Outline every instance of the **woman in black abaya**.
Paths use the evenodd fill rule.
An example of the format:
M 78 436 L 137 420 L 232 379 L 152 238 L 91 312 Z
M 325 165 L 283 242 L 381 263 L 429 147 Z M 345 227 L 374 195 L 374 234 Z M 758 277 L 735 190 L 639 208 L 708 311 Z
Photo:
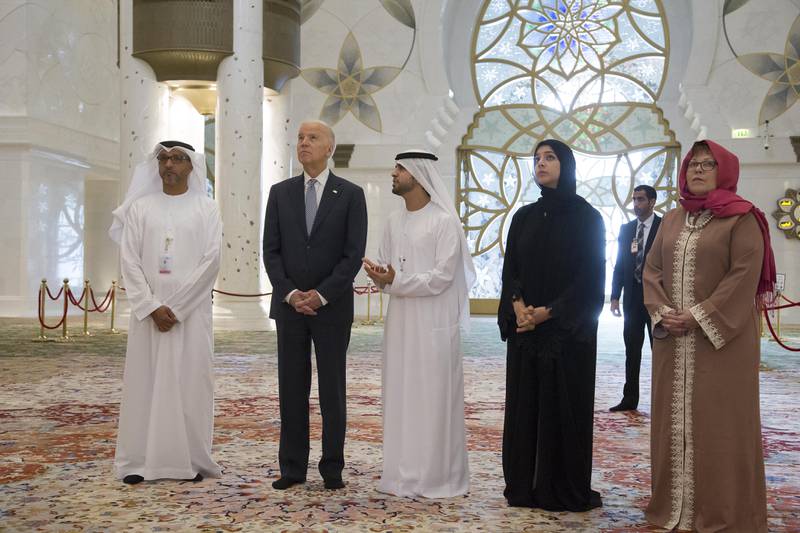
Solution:
M 535 153 L 535 179 L 543 194 L 537 202 L 523 207 L 514 215 L 508 235 L 502 277 L 502 291 L 498 315 L 501 336 L 507 343 L 506 405 L 503 441 L 503 467 L 506 486 L 504 494 L 510 506 L 534 507 L 554 511 L 585 511 L 602 505 L 599 493 L 591 490 L 592 439 L 598 316 L 604 304 L 605 259 L 605 232 L 601 215 L 576 193 L 575 160 L 570 147 L 556 140 L 545 140 L 537 145 Z

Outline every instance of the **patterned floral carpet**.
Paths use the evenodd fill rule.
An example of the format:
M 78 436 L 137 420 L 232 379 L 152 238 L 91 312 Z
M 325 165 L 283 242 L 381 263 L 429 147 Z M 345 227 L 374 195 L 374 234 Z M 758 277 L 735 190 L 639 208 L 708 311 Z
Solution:
M 481 531 L 652 531 L 644 522 L 643 509 L 649 494 L 648 443 L 649 401 L 645 400 L 636 414 L 611 414 L 606 409 L 619 401 L 624 373 L 624 358 L 621 351 L 621 321 L 604 317 L 599 344 L 594 457 L 594 488 L 602 492 L 604 507 L 585 513 L 556 513 L 507 508 L 502 497 L 501 444 L 504 376 L 504 348 L 490 319 L 473 319 L 474 327 L 464 341 L 467 427 L 470 453 L 471 489 L 466 497 L 441 500 L 407 499 L 383 495 L 375 491 L 381 459 L 380 381 L 380 327 L 362 326 L 354 329 L 348 368 L 349 421 L 345 472 L 346 490 L 328 492 L 313 469 L 306 484 L 280 493 L 268 485 L 277 474 L 278 415 L 275 335 L 269 332 L 218 332 L 216 339 L 216 410 L 214 455 L 223 468 L 223 478 L 196 483 L 169 481 L 146 482 L 131 488 L 113 479 L 112 469 L 125 336 L 102 333 L 68 343 L 33 343 L 36 327 L 31 320 L 0 319 L 0 531 L 409 531 L 442 532 Z M 762 407 L 770 531 L 800 531 L 800 417 L 796 416 L 800 385 L 800 358 L 764 341 Z M 317 411 L 312 418 L 312 464 L 319 458 L 320 419 Z M 649 358 L 646 354 L 641 375 L 649 377 Z M 649 398 L 649 383 L 643 378 L 642 398 Z

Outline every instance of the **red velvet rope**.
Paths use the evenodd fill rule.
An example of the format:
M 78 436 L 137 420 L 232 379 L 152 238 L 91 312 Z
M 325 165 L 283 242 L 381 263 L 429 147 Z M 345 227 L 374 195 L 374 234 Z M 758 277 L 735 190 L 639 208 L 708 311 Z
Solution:
M 233 293 L 219 290 L 215 289 L 212 289 L 212 293 L 216 292 L 217 293 L 230 296 L 243 297 L 255 297 L 268 296 L 273 293 L 251 294 L 245 294 Z
M 50 326 L 45 323 L 44 310 L 44 297 L 45 292 L 54 301 L 59 299 L 64 291 L 63 285 L 57 294 L 53 296 L 49 288 L 45 285 L 44 292 L 40 286 L 38 301 L 38 316 L 41 326 L 47 329 L 56 329 L 62 325 L 67 316 L 68 304 L 71 303 L 77 307 L 82 311 L 86 312 L 86 308 L 90 307 L 88 302 L 90 297 L 94 308 L 88 308 L 88 312 L 98 312 L 102 313 L 106 311 L 114 298 L 114 288 L 109 288 L 101 303 L 97 303 L 92 287 L 84 288 L 79 299 L 76 300 L 73 291 L 68 287 L 66 291 L 64 306 L 64 310 L 61 318 L 55 326 Z M 372 284 L 365 286 L 353 286 L 354 293 L 359 295 L 372 294 L 379 292 L 378 288 Z M 214 292 L 225 295 L 237 297 L 259 297 L 272 295 L 272 293 L 246 294 L 235 293 L 212 289 L 212 293 Z M 125 292 L 124 287 L 118 287 Z M 83 306 L 80 302 L 84 302 Z
M 108 290 L 102 302 L 97 304 L 93 289 L 90 286 L 88 294 L 95 308 L 89 308 L 87 312 L 105 312 L 110 304 L 110 299 L 112 292 L 111 288 Z M 71 303 L 76 306 L 82 311 L 86 311 L 85 306 L 88 307 L 88 299 L 86 290 L 85 288 L 80 298 L 76 301 L 74 297 L 74 293 L 69 289 L 68 294 Z M 85 300 L 84 307 L 79 303 Z
M 379 292 L 378 286 L 373 285 L 369 285 L 365 286 L 357 287 L 359 286 L 353 286 L 353 290 L 355 294 L 361 295 L 368 294 L 373 294 Z
M 794 307 L 800 305 L 800 303 L 793 303 L 795 302 L 778 306 L 765 307 L 764 310 L 766 311 L 770 311 L 784 309 Z
M 107 292 L 102 302 L 98 305 L 95 298 L 94 291 L 90 288 L 90 293 L 92 301 L 95 307 L 94 311 L 103 312 L 107 310 L 110 305 L 113 291 L 113 285 Z
M 51 300 L 58 300 L 63 292 L 64 286 L 62 285 L 59 291 L 56 296 L 53 296 L 48 286 L 44 286 L 46 287 L 47 294 Z
M 768 311 L 766 308 L 764 311 L 764 316 L 766 320 L 769 329 L 775 341 L 782 347 L 787 350 L 794 352 L 800 352 L 800 347 L 795 348 L 788 346 L 782 342 L 778 336 L 773 328 L 769 315 Z
M 800 302 L 795 302 L 789 299 L 782 294 L 780 294 L 780 297 L 791 304 L 796 305 L 800 305 Z
M 84 301 L 84 297 L 88 300 L 87 296 L 87 292 L 85 287 L 80 298 L 76 301 L 74 297 L 74 294 L 71 289 L 68 289 L 67 295 L 71 303 L 76 306 L 82 311 L 87 310 L 81 306 L 80 302 Z
M 54 326 L 48 326 L 44 321 L 44 293 L 40 287 L 39 291 L 38 306 L 38 318 L 41 326 L 47 329 L 56 329 L 60 327 L 63 323 L 66 318 L 66 305 L 60 321 Z M 59 295 L 62 294 L 60 290 Z

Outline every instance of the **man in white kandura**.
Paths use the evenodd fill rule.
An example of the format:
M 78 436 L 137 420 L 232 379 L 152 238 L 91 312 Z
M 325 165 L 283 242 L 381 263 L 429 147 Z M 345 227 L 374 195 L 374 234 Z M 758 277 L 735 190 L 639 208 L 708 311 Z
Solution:
M 414 151 L 397 154 L 391 191 L 404 198 L 405 208 L 389 216 L 376 262 L 364 258 L 364 268 L 367 274 L 390 298 L 385 326 L 382 381 L 383 419 L 383 472 L 377 490 L 399 496 L 450 497 L 466 494 L 469 486 L 463 399 L 463 376 L 459 326 L 468 326 L 469 316 L 468 291 L 475 279 L 475 271 L 458 215 L 434 164 L 436 156 L 427 152 Z
M 124 202 L 113 212 L 114 220 L 108 234 L 121 246 L 121 270 L 131 311 L 115 461 L 115 475 L 128 484 L 162 478 L 199 481 L 205 477 L 220 477 L 220 468 L 211 458 L 213 427 L 213 341 L 211 292 L 219 270 L 219 255 L 222 227 L 216 202 L 206 195 L 205 158 L 186 143 L 166 141 L 158 144 L 147 161 L 137 166 Z

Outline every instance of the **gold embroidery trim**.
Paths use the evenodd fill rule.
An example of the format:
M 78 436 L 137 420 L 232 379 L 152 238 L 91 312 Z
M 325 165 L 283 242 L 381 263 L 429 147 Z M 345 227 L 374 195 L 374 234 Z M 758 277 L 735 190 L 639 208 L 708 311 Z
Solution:
M 656 325 L 662 320 L 663 316 L 674 310 L 667 305 L 661 305 L 651 316 L 651 324 Z
M 718 350 L 724 346 L 726 342 L 716 325 L 708 315 L 702 304 L 698 304 L 688 309 L 698 323 L 716 350 Z
M 685 336 L 674 338 L 674 359 L 671 410 L 670 449 L 671 458 L 671 511 L 667 528 L 693 529 L 694 513 L 694 467 L 693 419 L 692 406 L 696 344 L 696 331 Z M 671 291 L 672 300 L 679 309 L 691 308 L 694 304 L 695 268 L 697 245 L 702 229 L 711 219 L 710 213 L 705 212 L 692 224 L 686 223 L 676 241 L 673 253 L 673 275 Z

